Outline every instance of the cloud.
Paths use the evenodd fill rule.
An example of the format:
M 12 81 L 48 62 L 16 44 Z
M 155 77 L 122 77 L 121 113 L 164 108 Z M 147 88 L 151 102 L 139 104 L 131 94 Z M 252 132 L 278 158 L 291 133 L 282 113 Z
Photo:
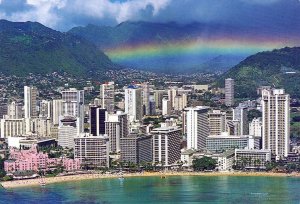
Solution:
M 85 25 L 90 23 L 101 25 L 115 25 L 127 20 L 136 21 L 140 20 L 147 21 L 162 22 L 173 21 L 181 23 L 187 23 L 195 21 L 211 24 L 216 24 L 226 26 L 240 27 L 243 26 L 254 27 L 252 29 L 269 28 L 298 30 L 300 19 L 300 4 L 298 0 L 199 0 L 0 0 L 0 18 L 15 21 L 37 21 L 50 27 L 61 30 L 67 30 L 74 26 Z

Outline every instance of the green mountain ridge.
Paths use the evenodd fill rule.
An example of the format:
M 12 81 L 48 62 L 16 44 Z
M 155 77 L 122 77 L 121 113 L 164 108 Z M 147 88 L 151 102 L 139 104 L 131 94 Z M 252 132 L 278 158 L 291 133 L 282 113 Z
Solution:
M 93 75 L 96 73 L 100 73 L 106 70 L 119 68 L 118 66 L 111 62 L 107 56 L 94 45 L 81 38 L 72 35 L 67 33 L 63 33 L 51 29 L 36 22 L 11 22 L 4 20 L 0 20 L 0 72 L 4 73 L 4 74 L 25 75 L 29 73 L 36 73 L 41 74 L 50 73 L 56 71 L 62 71 L 77 75 Z
M 226 72 L 221 77 L 217 82 L 218 86 L 224 87 L 224 82 L 225 78 L 231 78 L 235 79 L 235 89 L 236 97 L 241 98 L 253 98 L 257 96 L 256 91 L 259 86 L 268 85 L 277 88 L 285 88 L 287 93 L 294 97 L 300 97 L 300 75 L 300 47 L 286 47 L 281 49 L 276 49 L 272 51 L 261 52 L 250 56 Z

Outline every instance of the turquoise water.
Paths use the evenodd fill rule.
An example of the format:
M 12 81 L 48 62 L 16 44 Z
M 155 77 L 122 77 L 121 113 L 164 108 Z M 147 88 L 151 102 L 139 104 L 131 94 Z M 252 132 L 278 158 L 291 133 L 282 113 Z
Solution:
M 0 189 L 0 203 L 10 204 L 11 203 L 38 203 L 42 204 L 51 203 L 101 203 L 105 204 L 116 203 L 213 203 L 300 203 L 300 178 L 282 177 L 247 177 L 221 176 L 211 177 L 189 176 L 178 176 L 174 177 L 167 177 L 165 180 L 158 177 L 143 177 L 127 178 L 123 181 L 116 179 L 102 179 L 60 183 L 58 184 L 49 184 L 45 187 L 33 187 L 19 188 L 11 190 Z

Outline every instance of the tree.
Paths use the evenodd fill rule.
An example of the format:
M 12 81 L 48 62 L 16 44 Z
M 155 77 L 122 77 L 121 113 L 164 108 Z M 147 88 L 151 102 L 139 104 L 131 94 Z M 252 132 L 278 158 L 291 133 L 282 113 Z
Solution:
M 250 121 L 250 122 L 255 118 L 262 117 L 262 113 L 258 110 L 254 109 L 253 110 L 249 110 L 248 113 L 247 118 L 248 116 L 248 121 Z
M 195 171 L 213 170 L 216 168 L 217 162 L 216 160 L 209 157 L 203 156 L 205 157 L 203 157 L 199 159 L 195 159 L 193 162 L 193 167 Z
M 0 170 L 3 170 L 4 168 L 4 163 L 5 159 L 0 156 Z

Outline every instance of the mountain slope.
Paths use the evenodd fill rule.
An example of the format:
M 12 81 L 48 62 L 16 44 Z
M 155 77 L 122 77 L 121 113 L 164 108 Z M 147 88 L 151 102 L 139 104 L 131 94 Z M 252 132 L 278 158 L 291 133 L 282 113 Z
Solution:
M 278 88 L 285 88 L 287 93 L 291 94 L 293 96 L 300 96 L 300 51 L 300 47 L 295 47 L 291 48 L 288 47 L 280 49 L 276 49 L 272 51 L 258 53 L 254 55 L 248 57 L 240 63 L 225 73 L 218 81 L 218 85 L 224 86 L 224 79 L 230 77 L 235 79 L 235 88 L 237 97 L 256 97 L 256 88 L 263 85 L 269 85 Z
M 204 47 L 207 45 L 202 45 L 202 41 L 206 43 L 214 40 L 214 38 L 219 39 L 225 36 L 233 36 L 232 31 L 238 31 L 239 28 L 233 28 L 216 25 L 205 25 L 197 22 L 185 25 L 178 24 L 173 22 L 167 23 L 133 22 L 124 22 L 114 27 L 90 25 L 83 27 L 76 27 L 67 32 L 81 37 L 93 43 L 107 54 L 114 62 L 137 68 L 155 71 L 174 72 L 185 72 L 189 69 L 201 71 L 219 70 L 228 69 L 233 65 L 238 63 L 248 55 L 244 53 L 230 53 L 226 52 L 222 53 L 217 49 L 210 47 Z M 220 55 L 227 59 L 222 64 L 212 62 Z M 212 63 L 205 64 L 208 60 Z
M 98 72 L 102 72 L 107 69 L 112 69 L 118 67 L 113 64 L 107 56 L 92 44 L 82 39 L 69 34 L 59 32 L 46 27 L 41 24 L 34 22 L 25 22 L 23 23 L 11 22 L 4 20 L 0 20 L 0 72 L 7 74 L 24 75 L 30 73 L 49 73 L 55 71 L 64 71 L 69 73 L 78 75 Z

